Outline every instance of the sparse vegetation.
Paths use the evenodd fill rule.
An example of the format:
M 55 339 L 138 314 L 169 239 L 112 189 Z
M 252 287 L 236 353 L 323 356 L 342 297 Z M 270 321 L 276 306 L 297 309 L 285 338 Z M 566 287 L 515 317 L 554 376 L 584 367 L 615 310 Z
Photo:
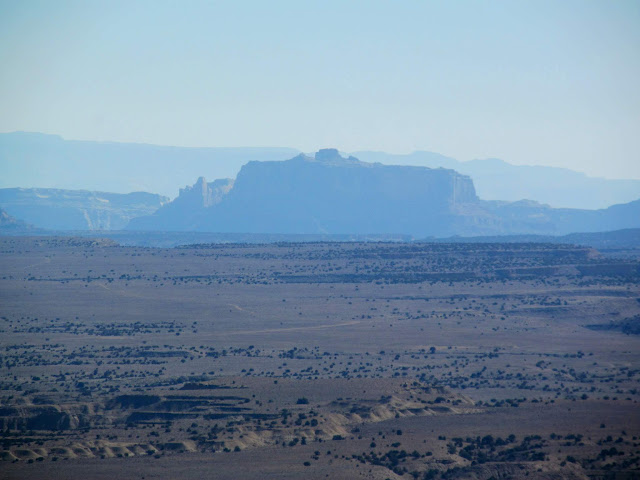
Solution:
M 407 478 L 458 478 L 514 475 L 510 466 L 516 465 L 520 476 L 534 476 L 540 468 L 561 477 L 577 472 L 591 477 L 639 473 L 638 388 L 638 337 L 616 328 L 592 329 L 592 325 L 627 325 L 639 312 L 637 263 L 600 257 L 587 248 L 552 245 L 337 243 L 248 245 L 202 245 L 172 249 L 121 247 L 100 240 L 0 237 L 2 310 L 0 314 L 0 451 L 3 469 L 79 468 L 90 457 L 121 469 L 134 456 L 172 468 L 186 459 L 196 465 L 214 456 L 220 469 L 230 469 L 250 452 L 279 452 L 306 472 L 360 471 L 365 468 L 387 476 L 400 475 Z

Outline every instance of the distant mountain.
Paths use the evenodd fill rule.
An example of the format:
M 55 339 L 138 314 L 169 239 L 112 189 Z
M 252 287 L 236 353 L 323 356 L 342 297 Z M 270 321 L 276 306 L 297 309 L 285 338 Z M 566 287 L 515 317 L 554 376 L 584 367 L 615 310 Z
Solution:
M 222 179 L 207 183 L 204 177 L 200 177 L 195 185 L 186 187 L 180 190 L 179 196 L 173 201 L 164 205 L 151 215 L 132 219 L 131 225 L 135 225 L 136 229 L 145 230 L 168 231 L 197 231 L 202 211 L 221 202 L 223 197 L 230 191 L 234 184 L 234 179 Z
M 40 228 L 52 230 L 115 230 L 124 228 L 134 217 L 150 215 L 170 200 L 160 195 L 142 192 L 123 194 L 77 190 L 9 188 L 11 189 L 0 189 L 0 207 L 8 214 Z
M 490 201 L 482 202 L 484 210 L 493 218 L 483 226 L 477 225 L 478 228 L 467 231 L 464 235 L 490 235 L 531 234 L 564 235 L 576 232 L 600 232 L 640 227 L 640 199 L 626 204 L 614 205 L 606 209 L 594 210 L 588 210 L 561 208 L 555 208 L 530 201 L 507 202 L 499 201 Z
M 559 208 L 601 209 L 615 204 L 624 203 L 640 198 L 640 180 L 613 180 L 589 177 L 584 174 L 567 169 L 543 166 L 517 166 L 498 159 L 480 159 L 463 162 L 436 153 L 420 151 L 405 155 L 396 155 L 379 152 L 362 151 L 351 154 L 365 162 L 377 162 L 389 165 L 409 165 L 433 168 L 443 167 L 455 170 L 472 178 L 479 197 L 486 200 L 517 201 L 523 199 L 533 200 Z
M 191 148 L 124 143 L 65 140 L 59 136 L 36 133 L 15 132 L 0 134 L 0 188 L 25 187 L 72 189 L 82 188 L 90 190 L 123 193 L 134 191 L 154 192 L 174 198 L 177 193 L 177 186 L 189 184 L 197 177 L 216 178 L 235 178 L 243 165 L 250 161 L 272 161 L 289 159 L 300 153 L 296 148 Z M 435 153 L 420 151 L 405 155 L 397 155 L 380 152 L 360 151 L 351 154 L 363 162 L 452 169 L 473 179 L 478 197 L 487 200 L 517 201 L 527 199 L 561 208 L 599 209 L 640 198 L 640 180 L 612 180 L 589 177 L 581 173 L 561 168 L 534 166 L 518 166 L 496 159 L 475 160 L 463 162 Z
M 128 229 L 167 230 L 193 229 L 197 231 L 302 234 L 379 234 L 412 232 L 416 230 L 432 232 L 450 231 L 452 223 L 456 221 L 455 211 L 461 204 L 478 202 L 472 182 L 469 178 L 451 170 L 375 165 L 364 163 L 352 157 L 342 158 L 335 149 L 320 150 L 313 158 L 302 154 L 283 162 L 250 162 L 242 167 L 231 189 L 216 205 L 183 212 L 181 216 L 190 218 L 188 227 L 182 222 L 166 223 L 171 205 L 164 208 L 151 218 L 132 220 Z M 185 189 L 174 203 L 186 204 L 182 197 L 203 191 L 201 182 L 190 189 Z
M 169 197 L 175 197 L 178 185 L 185 184 L 202 175 L 214 178 L 235 177 L 241 166 L 249 161 L 285 160 L 299 153 L 297 149 L 285 148 L 190 148 L 124 143 L 65 140 L 59 136 L 36 133 L 16 132 L 0 134 L 0 188 L 23 187 L 70 189 L 83 188 L 89 190 L 125 193 L 136 191 L 156 192 Z
M 469 177 L 448 169 L 374 164 L 362 162 L 353 157 L 343 158 L 335 149 L 324 149 L 312 156 L 300 155 L 290 160 L 279 162 L 251 162 L 243 166 L 234 183 L 227 180 L 207 184 L 202 178 L 193 186 L 182 190 L 178 198 L 151 216 L 133 219 L 127 228 L 131 230 L 159 231 L 163 230 L 238 233 L 323 234 L 406 234 L 421 237 L 428 236 L 534 234 L 561 235 L 573 232 L 588 232 L 640 227 L 640 201 L 598 210 L 558 209 L 532 201 L 480 201 Z

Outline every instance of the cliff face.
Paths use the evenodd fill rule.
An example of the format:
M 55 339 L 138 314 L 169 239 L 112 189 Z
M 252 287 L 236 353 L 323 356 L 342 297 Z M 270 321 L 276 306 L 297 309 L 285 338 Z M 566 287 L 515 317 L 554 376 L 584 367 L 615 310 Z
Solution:
M 343 200 L 347 202 L 346 207 L 360 203 L 377 202 L 414 202 L 426 209 L 443 208 L 459 203 L 478 202 L 471 179 L 452 170 L 417 167 L 391 166 L 361 162 L 352 157 L 344 159 L 333 149 L 319 151 L 314 158 L 300 155 L 286 162 L 251 162 L 244 166 L 238 175 L 236 184 L 226 201 L 231 202 L 238 198 L 249 199 L 258 198 L 272 202 L 289 198 L 295 202 L 302 201 L 317 209 L 328 203 Z
M 300 155 L 285 162 L 250 162 L 243 167 L 233 184 L 229 182 L 219 185 L 213 200 L 202 179 L 193 186 L 182 190 L 180 197 L 153 216 L 132 221 L 129 228 L 151 230 L 187 230 L 225 232 L 366 234 L 407 232 L 421 234 L 449 233 L 454 222 L 455 212 L 462 205 L 479 203 L 471 179 L 451 170 L 393 166 L 363 163 L 352 157 L 343 159 L 335 149 L 320 150 L 314 157 Z
M 0 208 L 0 230 L 3 234 L 8 233 L 26 233 L 30 232 L 34 230 L 33 226 L 29 225 L 22 221 L 10 215 L 5 211 Z
M 179 205 L 188 208 L 198 209 L 210 207 L 219 203 L 222 199 L 231 189 L 234 183 L 233 179 L 220 179 L 207 184 L 205 177 L 200 177 L 194 185 L 181 188 L 178 198 L 173 203 L 166 205 Z
M 543 234 L 560 235 L 576 232 L 588 232 L 640 227 L 640 201 L 599 210 L 557 209 L 532 201 L 504 202 L 478 200 L 472 180 L 452 170 L 364 163 L 353 157 L 343 158 L 335 149 L 320 150 L 312 157 L 300 155 L 287 161 L 273 162 L 250 162 L 241 169 L 235 181 L 221 180 L 208 183 L 201 177 L 194 186 L 182 189 L 179 197 L 150 216 L 134 219 L 127 228 L 135 230 L 167 230 L 233 233 L 301 234 L 406 234 L 418 237 L 464 235 Z
M 453 211 L 458 204 L 478 202 L 471 180 L 451 170 L 392 166 L 363 163 L 352 157 L 344 159 L 334 150 L 322 150 L 313 158 L 301 155 L 285 162 L 251 162 L 241 169 L 233 189 L 217 208 L 210 211 L 203 220 L 200 228 L 217 231 L 223 227 L 235 232 L 254 231 L 268 233 L 356 233 L 360 234 L 377 233 L 416 232 L 427 234 L 432 232 L 449 231 Z
M 230 191 L 234 184 L 233 179 L 221 179 L 208 183 L 204 177 L 200 177 L 194 185 L 181 188 L 178 197 L 171 202 L 164 205 L 151 215 L 132 219 L 127 228 L 133 230 L 150 230 L 155 231 L 170 230 L 177 230 L 190 231 L 197 230 L 199 219 L 205 210 L 221 202 L 224 196 Z
M 149 215 L 170 199 L 155 194 L 140 192 L 121 194 L 73 190 L 20 188 L 0 189 L 0 205 L 7 213 L 36 227 L 54 230 L 116 230 L 124 228 L 130 220 L 136 217 Z
M 640 198 L 640 180 L 628 179 L 607 179 L 590 177 L 582 173 L 558 167 L 513 165 L 501 160 L 492 158 L 461 161 L 432 152 L 418 151 L 408 154 L 398 155 L 381 152 L 362 151 L 351 153 L 364 162 L 378 162 L 390 165 L 411 165 L 435 168 L 442 167 L 454 170 L 473 179 L 477 194 L 481 199 L 514 202 L 524 199 L 529 199 L 558 208 L 585 209 L 603 209 L 615 204 L 624 204 Z
M 515 202 L 493 201 L 482 201 L 479 208 L 474 211 L 460 212 L 458 229 L 461 235 L 505 235 L 524 234 L 565 235 L 578 232 L 602 232 L 640 227 L 640 200 L 619 205 L 615 205 L 605 209 L 593 210 L 554 208 L 536 202 L 525 200 Z

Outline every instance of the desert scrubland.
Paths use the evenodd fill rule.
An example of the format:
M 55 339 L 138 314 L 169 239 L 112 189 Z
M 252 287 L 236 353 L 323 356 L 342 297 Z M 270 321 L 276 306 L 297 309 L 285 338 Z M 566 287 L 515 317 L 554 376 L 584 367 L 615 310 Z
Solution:
M 640 476 L 640 265 L 636 259 L 609 258 L 588 247 L 543 244 L 309 243 L 198 245 L 168 249 L 123 247 L 110 240 L 46 237 L 2 237 L 0 249 L 0 478 L 320 478 L 343 479 L 519 478 L 628 479 Z

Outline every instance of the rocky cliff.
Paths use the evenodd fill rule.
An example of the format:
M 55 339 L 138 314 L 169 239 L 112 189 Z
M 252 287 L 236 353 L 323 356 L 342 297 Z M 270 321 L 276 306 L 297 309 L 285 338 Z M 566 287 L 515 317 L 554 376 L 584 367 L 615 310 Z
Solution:
M 513 202 L 480 200 L 469 177 L 448 169 L 375 164 L 362 162 L 353 157 L 343 158 L 335 149 L 324 149 L 311 156 L 299 155 L 287 161 L 250 162 L 242 167 L 235 181 L 225 180 L 208 183 L 202 178 L 193 186 L 182 189 L 179 197 L 153 215 L 132 220 L 128 228 L 134 230 L 166 230 L 237 233 L 288 234 L 408 234 L 417 237 L 528 234 L 562 235 L 574 232 L 591 232 L 640 227 L 640 200 L 599 210 L 557 209 L 534 201 L 524 200 Z
M 35 230 L 34 227 L 8 214 L 7 212 L 0 208 L 0 232 L 3 234 L 27 234 L 32 232 Z
M 230 179 L 221 179 L 208 183 L 204 177 L 200 177 L 194 185 L 181 188 L 179 195 L 175 200 L 164 205 L 151 215 L 132 219 L 128 228 L 134 230 L 173 231 L 197 231 L 204 212 L 215 205 L 219 204 L 227 193 L 233 188 L 234 180 Z
M 219 202 L 209 205 L 209 193 L 202 193 L 203 181 L 187 189 L 183 189 L 178 199 L 151 217 L 133 220 L 128 228 L 150 230 L 185 230 L 230 232 L 355 234 L 413 232 L 421 234 L 455 234 L 456 212 L 479 202 L 471 179 L 452 170 L 417 167 L 388 166 L 361 162 L 353 157 L 344 158 L 334 149 L 319 150 L 313 157 L 301 155 L 284 162 L 250 162 L 243 166 L 234 183 L 222 183 L 216 191 Z M 188 217 L 188 221 L 178 221 L 179 216 Z M 198 197 L 197 204 L 191 199 Z
M 0 206 L 10 215 L 40 228 L 55 230 L 118 230 L 123 228 L 135 217 L 150 215 L 170 199 L 166 197 L 144 192 L 121 194 L 75 190 L 24 188 L 0 189 Z

